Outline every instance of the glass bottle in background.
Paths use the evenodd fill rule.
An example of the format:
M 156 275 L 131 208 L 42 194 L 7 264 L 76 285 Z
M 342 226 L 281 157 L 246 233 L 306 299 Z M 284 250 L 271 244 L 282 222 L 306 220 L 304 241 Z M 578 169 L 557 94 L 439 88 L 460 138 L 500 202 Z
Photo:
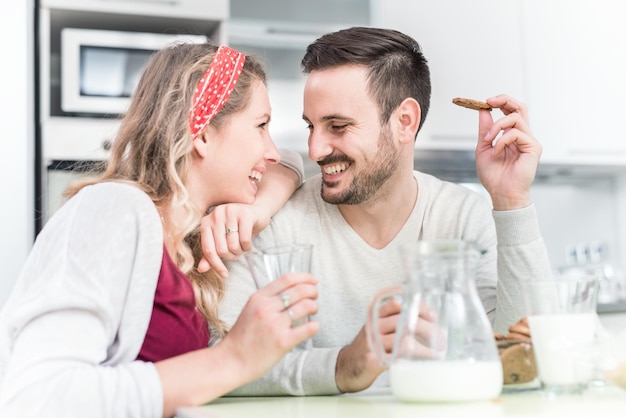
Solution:
M 599 283 L 598 304 L 601 305 L 612 304 L 626 300 L 626 285 L 624 276 L 622 271 L 609 262 L 607 247 L 603 242 L 595 241 L 588 244 L 579 244 L 568 248 L 566 255 L 567 264 L 556 269 L 559 274 L 582 272 L 596 277 Z

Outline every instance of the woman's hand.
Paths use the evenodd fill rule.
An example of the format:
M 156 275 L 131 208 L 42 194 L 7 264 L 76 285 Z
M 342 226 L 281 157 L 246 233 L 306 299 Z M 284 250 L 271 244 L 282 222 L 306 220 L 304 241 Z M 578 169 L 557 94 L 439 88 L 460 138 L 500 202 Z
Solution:
M 248 251 L 252 248 L 252 237 L 269 224 L 270 218 L 270 213 L 262 207 L 254 205 L 232 203 L 217 206 L 207 215 L 202 218 L 200 227 L 202 248 L 204 256 L 198 264 L 198 271 L 205 272 L 212 268 L 222 277 L 228 277 L 228 272 L 222 260 L 233 260 L 239 257 L 243 252 Z
M 198 272 L 205 272 L 212 268 L 223 278 L 228 277 L 228 272 L 222 260 L 234 260 L 245 251 L 251 250 L 251 239 L 268 225 L 272 216 L 281 208 L 301 183 L 301 176 L 303 176 L 302 159 L 298 154 L 290 151 L 282 150 L 281 155 L 286 152 L 292 165 L 272 164 L 267 169 L 262 181 L 254 203 L 250 205 L 234 203 L 225 204 L 214 207 L 212 211 L 201 220 L 201 243 L 204 256 L 198 264 Z M 293 164 L 298 167 L 292 169 Z
M 317 300 L 318 294 L 316 285 L 318 279 L 307 273 L 291 273 L 283 275 L 252 295 L 235 323 L 220 345 L 229 344 L 229 350 L 246 369 L 253 373 L 253 378 L 260 377 L 274 365 L 290 350 L 300 343 L 314 335 L 319 329 L 319 321 L 311 320 L 304 322 L 299 320 L 317 313 L 318 307 Z
M 310 320 L 300 325 L 293 326 L 295 320 L 317 313 L 317 279 L 307 273 L 291 273 L 281 276 L 251 296 L 234 325 L 221 341 L 213 346 L 195 350 L 157 362 L 155 365 L 161 379 L 164 401 L 163 411 L 165 416 L 174 415 L 176 408 L 182 406 L 204 404 L 262 376 L 282 358 L 292 348 L 314 335 L 319 329 L 319 321 Z

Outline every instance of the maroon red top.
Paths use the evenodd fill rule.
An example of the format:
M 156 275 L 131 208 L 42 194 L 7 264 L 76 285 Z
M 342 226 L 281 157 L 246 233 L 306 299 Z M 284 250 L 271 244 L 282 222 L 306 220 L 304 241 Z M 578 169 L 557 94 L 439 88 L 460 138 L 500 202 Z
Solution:
M 193 288 L 189 279 L 175 264 L 164 247 L 162 263 L 156 289 L 152 314 L 146 335 L 141 349 L 136 360 L 155 362 L 194 350 L 207 347 L 210 339 L 210 334 L 207 321 L 197 309 Z

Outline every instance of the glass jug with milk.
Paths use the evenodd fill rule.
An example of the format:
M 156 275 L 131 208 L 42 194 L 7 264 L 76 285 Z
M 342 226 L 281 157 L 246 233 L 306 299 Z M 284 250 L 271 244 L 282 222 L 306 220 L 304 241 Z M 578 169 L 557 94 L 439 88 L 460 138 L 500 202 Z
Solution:
M 369 308 L 366 331 L 370 348 L 384 365 L 389 367 L 392 392 L 400 400 L 412 402 L 441 402 L 486 400 L 498 397 L 502 389 L 502 368 L 491 326 L 477 293 L 474 278 L 481 252 L 473 243 L 459 240 L 438 240 L 434 241 L 420 241 L 402 249 L 406 278 L 403 286 L 381 289 L 374 297 Z M 391 354 L 387 354 L 383 347 L 378 326 L 379 309 L 392 298 L 400 298 L 402 305 Z

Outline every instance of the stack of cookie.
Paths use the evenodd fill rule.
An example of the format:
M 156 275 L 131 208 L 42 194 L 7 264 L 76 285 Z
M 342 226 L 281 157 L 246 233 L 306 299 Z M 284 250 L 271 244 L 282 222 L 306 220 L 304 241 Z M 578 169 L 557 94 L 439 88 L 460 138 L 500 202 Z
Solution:
M 622 388 L 626 389 L 626 361 L 622 361 L 618 366 L 613 369 L 606 372 L 605 376 L 609 381 Z
M 536 378 L 537 374 L 535 359 L 530 336 L 530 331 L 526 318 L 522 318 L 519 322 L 509 327 L 509 334 L 506 336 L 498 333 L 494 334 L 498 348 L 503 370 L 503 384 L 514 384 L 530 382 Z

